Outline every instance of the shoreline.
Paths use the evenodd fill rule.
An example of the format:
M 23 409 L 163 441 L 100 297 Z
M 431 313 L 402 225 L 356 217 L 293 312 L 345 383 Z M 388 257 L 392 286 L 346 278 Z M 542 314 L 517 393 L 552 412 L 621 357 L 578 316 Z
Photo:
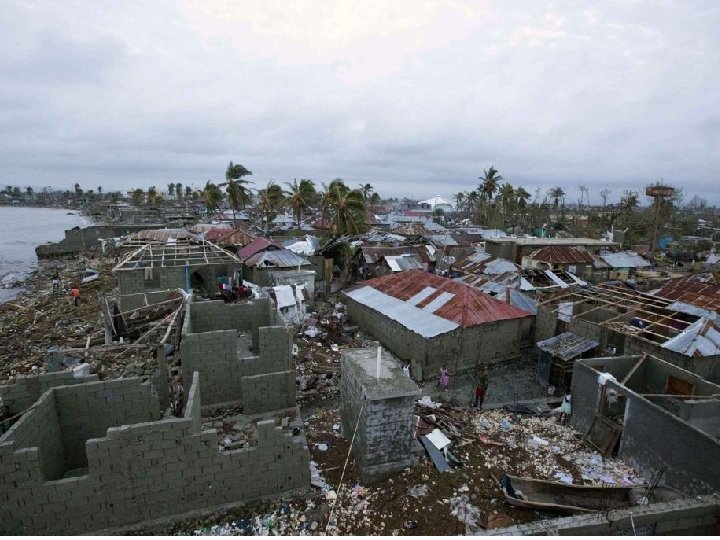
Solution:
M 30 262 L 28 269 L 12 269 L 0 278 L 0 306 L 16 301 L 25 293 L 31 292 L 33 278 L 40 272 L 59 269 L 63 264 L 64 260 L 51 261 L 38 258 L 35 252 L 38 246 L 54 242 L 52 239 L 38 243 L 33 246 L 33 253 L 34 261 Z M 0 207 L 7 208 L 49 210 L 67 210 L 66 215 L 78 216 L 83 222 L 78 225 L 82 228 L 95 223 L 95 221 L 80 209 L 51 206 L 7 205 L 0 205 Z

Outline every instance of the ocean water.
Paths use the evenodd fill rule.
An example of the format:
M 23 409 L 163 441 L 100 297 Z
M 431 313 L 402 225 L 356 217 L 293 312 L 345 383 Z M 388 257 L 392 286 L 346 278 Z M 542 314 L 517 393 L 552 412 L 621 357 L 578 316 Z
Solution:
M 37 267 L 38 261 L 34 251 L 36 246 L 51 241 L 57 241 L 64 238 L 64 231 L 77 226 L 84 226 L 89 223 L 74 210 L 33 208 L 0 207 L 0 304 L 15 297 L 22 289 L 20 282 L 30 275 Z

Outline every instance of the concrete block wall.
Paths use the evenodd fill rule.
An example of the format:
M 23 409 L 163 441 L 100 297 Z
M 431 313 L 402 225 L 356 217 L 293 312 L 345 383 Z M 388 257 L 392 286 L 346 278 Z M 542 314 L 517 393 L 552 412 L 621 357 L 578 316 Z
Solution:
M 536 317 L 535 340 L 537 342 L 546 340 L 554 336 L 557 322 L 557 313 L 553 312 L 553 308 L 546 306 L 538 306 L 538 311 Z
M 20 488 L 26 480 L 56 480 L 62 477 L 66 469 L 62 439 L 61 427 L 54 396 L 51 391 L 47 391 L 35 403 L 31 413 L 26 414 L 11 427 L 0 440 L 0 447 L 6 443 L 26 450 L 22 458 L 25 462 L 32 461 L 36 463 L 36 467 L 15 471 L 0 464 L 3 484 L 6 488 Z
M 479 364 L 485 364 L 519 357 L 524 346 L 529 346 L 532 333 L 528 331 L 527 326 L 532 324 L 532 317 L 502 321 L 466 328 L 461 328 L 430 338 L 424 338 L 384 315 L 347 297 L 348 316 L 356 324 L 369 333 L 400 358 L 420 366 L 421 370 L 415 369 L 415 373 L 421 371 L 423 380 L 430 380 L 437 377 L 440 369 L 444 365 L 453 375 L 473 368 Z
M 296 403 L 296 391 L 295 372 L 289 370 L 272 373 L 246 376 L 241 377 L 243 410 L 244 414 L 253 414 L 287 408 L 294 407 Z
M 56 387 L 54 394 L 61 428 L 66 470 L 87 467 L 86 440 L 103 436 L 109 427 L 158 420 L 161 415 L 159 401 L 153 386 L 149 384 L 138 384 L 138 379 L 131 378 L 99 382 L 94 382 L 81 385 Z
M 195 371 L 199 372 L 206 405 L 239 401 L 245 413 L 256 413 L 294 406 L 296 402 L 295 391 L 295 377 L 291 363 L 292 336 L 289 328 L 282 324 L 267 326 L 275 323 L 274 311 L 268 298 L 245 304 L 226 304 L 222 301 L 204 302 L 190 302 L 187 307 L 180 347 L 183 370 L 183 382 L 185 387 L 189 387 L 191 374 Z M 239 331 L 251 333 L 252 337 L 250 347 L 237 335 Z
M 636 468 L 647 480 L 663 465 L 667 468 L 664 479 L 666 483 L 689 494 L 702 494 L 720 490 L 720 443 L 712 436 L 689 424 L 656 404 L 651 402 L 624 386 L 610 381 L 606 386 L 627 399 L 618 455 Z M 603 365 L 605 371 L 613 372 L 613 357 L 578 361 L 573 371 L 572 390 L 572 425 L 580 432 L 587 433 L 598 410 L 601 388 L 597 381 L 599 373 L 591 365 Z M 620 357 L 622 371 L 628 369 L 627 364 L 633 362 L 634 358 Z
M 98 380 L 97 375 L 91 375 L 87 377 L 79 378 L 75 378 L 72 371 L 62 371 L 58 372 L 47 373 L 36 376 L 18 376 L 15 383 L 7 385 L 0 386 L 0 397 L 3 403 L 8 406 L 12 414 L 17 414 L 26 410 L 33 405 L 37 399 L 50 388 L 55 386 L 80 384 Z
M 0 441 L 0 529 L 3 534 L 80 534 L 177 515 L 194 510 L 211 510 L 230 503 L 239 503 L 269 496 L 280 496 L 309 489 L 309 454 L 304 436 L 296 436 L 275 427 L 273 420 L 259 422 L 257 446 L 220 454 L 217 448 L 217 433 L 200 431 L 200 412 L 199 380 L 196 376 L 189 391 L 186 417 L 111 427 L 105 436 L 87 441 L 88 471 L 85 475 L 48 482 L 41 478 L 38 452 L 35 447 L 26 447 L 4 437 Z M 51 403 L 55 389 L 47 392 Z
M 238 356 L 238 336 L 235 330 L 219 330 L 210 332 L 185 334 L 182 338 L 180 348 L 183 371 L 183 386 L 188 389 L 192 381 L 192 374 L 196 371 L 200 373 L 200 379 L 207 404 L 241 401 L 243 398 L 241 380 L 246 371 L 243 365 L 243 361 Z
M 376 365 L 376 346 L 366 349 L 347 349 L 343 351 L 341 361 L 341 392 L 342 406 L 341 413 L 344 436 L 350 441 L 355 436 L 352 451 L 357 461 L 363 483 L 372 483 L 382 480 L 391 474 L 411 466 L 412 462 L 411 453 L 412 445 L 414 400 L 419 396 L 420 391 L 416 384 L 403 373 L 396 361 L 390 360 L 386 351 L 381 364 L 381 377 L 376 379 L 372 374 Z

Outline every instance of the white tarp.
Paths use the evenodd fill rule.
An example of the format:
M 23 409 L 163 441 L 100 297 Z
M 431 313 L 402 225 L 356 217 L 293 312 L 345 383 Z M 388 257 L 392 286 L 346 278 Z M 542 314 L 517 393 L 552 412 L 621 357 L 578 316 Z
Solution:
M 296 305 L 296 301 L 292 286 L 288 285 L 283 285 L 272 287 L 275 293 L 277 304 L 278 309 Z
M 546 270 L 545 273 L 554 283 L 558 285 L 561 289 L 568 288 L 568 285 L 563 281 L 553 272 L 549 270 Z

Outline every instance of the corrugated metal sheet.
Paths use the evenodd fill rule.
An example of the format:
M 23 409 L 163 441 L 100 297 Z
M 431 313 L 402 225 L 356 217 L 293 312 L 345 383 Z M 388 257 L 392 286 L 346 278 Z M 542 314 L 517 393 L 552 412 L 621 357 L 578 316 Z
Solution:
M 699 319 L 685 329 L 682 333 L 663 344 L 662 347 L 685 355 L 691 357 L 701 357 L 712 356 L 720 354 L 720 329 L 718 325 L 718 316 L 714 312 L 711 317 L 704 317 Z
M 197 235 L 192 233 L 185 229 L 179 229 L 162 229 L 142 230 L 129 235 L 127 241 L 155 243 L 166 243 L 169 239 L 182 240 L 192 240 L 199 241 L 200 239 Z
M 398 272 L 407 271 L 415 269 L 419 269 L 424 270 L 425 268 L 424 264 L 419 259 L 416 255 L 403 255 L 399 256 L 386 256 L 385 260 L 388 265 L 393 271 Z
M 369 264 L 374 264 L 378 262 L 382 259 L 388 256 L 398 256 L 407 254 L 412 255 L 417 255 L 420 261 L 424 263 L 431 263 L 431 258 L 424 245 L 412 245 L 414 246 L 391 247 L 383 247 L 363 246 L 360 248 L 365 261 Z
M 455 330 L 459 325 L 453 322 L 418 308 L 409 303 L 377 290 L 370 286 L 363 286 L 346 293 L 346 295 L 359 303 L 377 311 L 423 337 L 429 338 Z
M 690 304 L 709 310 L 717 312 L 720 308 L 720 280 L 716 274 L 708 272 L 701 274 L 693 274 L 685 277 L 669 280 L 663 285 L 657 293 L 658 296 L 671 300 L 675 300 Z
M 271 246 L 277 247 L 272 241 L 266 238 L 260 237 L 255 239 L 247 245 L 238 250 L 238 257 L 242 260 L 246 259 L 266 249 Z
M 534 251 L 529 256 L 530 259 L 537 261 L 555 264 L 588 264 L 592 263 L 594 259 L 591 253 L 585 249 L 580 247 L 576 247 L 558 245 L 554 246 L 547 246 Z
M 599 346 L 598 342 L 570 332 L 566 332 L 537 343 L 538 348 L 566 361 L 574 359 L 591 350 Z
M 309 265 L 310 263 L 305 258 L 285 249 L 279 249 L 260 252 L 244 260 L 244 264 L 248 266 L 256 266 L 260 268 L 267 267 L 272 267 L 285 268 Z
M 496 300 L 490 296 L 479 291 L 473 287 L 453 280 L 418 270 L 407 271 L 370 280 L 364 283 L 363 287 L 370 287 L 414 307 L 409 301 L 417 302 L 417 307 L 421 308 L 433 301 L 434 297 L 444 292 L 451 293 L 455 295 L 432 313 L 438 316 L 464 327 L 469 327 L 497 321 L 528 317 L 530 313 Z M 422 292 L 427 288 L 432 288 L 437 290 L 429 294 Z M 418 302 L 419 293 L 425 294 L 424 298 Z
M 636 253 L 631 251 L 624 252 L 603 254 L 599 256 L 612 268 L 642 268 L 651 266 L 651 264 Z

